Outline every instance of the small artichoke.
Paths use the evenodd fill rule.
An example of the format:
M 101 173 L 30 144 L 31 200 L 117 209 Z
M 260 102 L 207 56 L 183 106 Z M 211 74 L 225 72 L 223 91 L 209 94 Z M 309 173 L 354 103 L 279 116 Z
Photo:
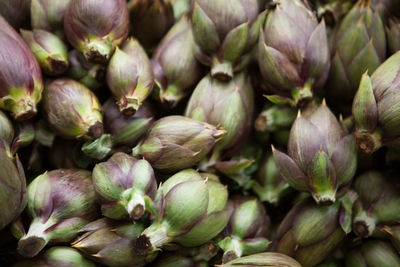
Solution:
M 167 172 L 172 172 L 194 166 L 197 163 L 204 158 L 217 142 L 226 132 L 225 130 L 219 130 L 213 125 L 185 117 L 181 116 L 167 116 L 155 122 L 148 131 L 144 139 L 133 149 L 132 154 L 135 156 L 143 156 L 155 168 Z
M 87 60 L 94 63 L 105 64 L 110 58 L 116 47 L 126 39 L 129 29 L 129 15 L 126 0 L 71 0 L 66 11 L 64 19 L 64 29 L 66 37 L 72 46 L 84 55 Z
M 150 61 L 146 53 L 137 40 L 133 39 L 128 39 L 119 49 L 118 47 L 111 59 L 107 69 L 107 84 L 117 103 L 122 113 L 127 116 L 132 115 L 138 110 L 142 103 L 150 94 L 153 88 L 154 80 L 153 73 Z
M 278 150 L 273 148 L 273 154 L 275 163 L 281 175 L 291 186 L 297 190 L 310 192 L 315 200 L 319 204 L 334 204 L 336 197 L 336 193 L 339 188 L 351 182 L 356 170 L 357 162 L 357 151 L 355 138 L 353 134 L 348 134 L 327 106 L 323 103 L 313 112 L 309 116 L 305 117 L 300 114 L 293 124 L 290 134 L 288 146 L 288 154 L 283 153 Z
M 22 121 L 29 119 L 37 113 L 36 105 L 41 99 L 43 89 L 42 76 L 38 62 L 24 41 L 2 16 L 0 16 L 0 46 L 1 50 L 0 61 L 0 108 L 7 110 L 12 112 L 14 119 Z
M 102 214 L 107 217 L 113 219 L 125 219 L 129 217 L 134 220 L 140 219 L 146 211 L 146 198 L 148 202 L 155 197 L 157 186 L 153 170 L 150 164 L 145 160 L 138 160 L 124 153 L 120 152 L 113 155 L 108 161 L 97 164 L 93 170 L 93 184 L 96 192 L 101 204 Z
M 103 132 L 102 116 L 101 111 L 101 104 L 93 92 L 78 82 L 70 79 L 60 78 L 47 83 L 45 89 L 43 96 L 43 104 L 44 116 L 47 120 L 50 126 L 59 134 L 64 137 L 69 138 L 86 139 L 97 138 L 101 136 Z
M 289 103 L 292 105 L 302 105 L 311 99 L 314 90 L 323 86 L 327 78 L 330 66 L 329 45 L 326 30 L 325 22 L 323 21 L 318 24 L 317 18 L 307 6 L 300 0 L 274 0 L 273 2 L 277 4 L 275 9 L 269 12 L 265 24 L 264 29 L 261 33 L 258 48 L 258 62 L 260 70 L 268 89 L 273 91 L 276 95 L 268 96 L 269 100 L 276 103 Z
M 79 230 L 85 225 L 97 217 L 98 209 L 97 201 L 91 178 L 91 172 L 85 170 L 73 169 L 58 169 L 43 174 L 35 178 L 28 186 L 28 214 L 32 219 L 27 234 L 19 240 L 17 249 L 20 254 L 25 257 L 34 257 L 50 242 L 68 242 L 77 236 Z
M 165 181 L 160 188 L 162 195 L 152 224 L 144 230 L 140 237 L 136 240 L 134 248 L 137 253 L 142 254 L 148 254 L 173 242 L 186 247 L 193 247 L 201 245 L 209 241 L 224 229 L 228 221 L 229 215 L 226 209 L 228 194 L 226 187 L 220 183 L 217 176 L 205 174 L 201 174 L 191 169 L 186 169 L 175 174 Z
M 249 51 L 258 40 L 259 30 L 265 19 L 265 12 L 260 13 L 262 7 L 257 0 L 195 0 L 192 14 L 192 24 L 193 34 L 196 45 L 196 56 L 200 62 L 211 67 L 211 77 L 224 81 L 232 80 L 235 72 L 242 70 L 246 65 L 250 58 Z

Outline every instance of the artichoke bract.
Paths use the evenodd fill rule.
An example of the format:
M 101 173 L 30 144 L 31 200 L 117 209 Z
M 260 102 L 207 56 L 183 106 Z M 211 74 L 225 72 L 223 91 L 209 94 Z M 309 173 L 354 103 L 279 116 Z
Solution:
M 165 181 L 160 188 L 162 195 L 152 224 L 144 230 L 140 237 L 135 242 L 134 250 L 140 254 L 148 254 L 165 246 L 172 242 L 177 243 L 186 247 L 193 247 L 201 245 L 209 241 L 224 229 L 228 221 L 229 215 L 226 209 L 228 194 L 226 187 L 220 183 L 217 176 L 205 174 L 201 174 L 191 169 L 186 169 L 175 174 Z
M 399 20 L 395 18 L 391 18 L 386 28 L 386 31 L 389 51 L 392 55 L 393 54 L 400 50 L 400 22 Z
M 17 156 L 13 161 L 9 156 L 6 150 L 2 145 L 2 140 L 0 140 L 0 212 L 0 229 L 2 229 L 18 217 L 20 213 L 24 210 L 27 202 L 26 183 L 24 171 L 23 167 Z
M 92 90 L 95 91 L 101 87 L 105 80 L 106 72 L 105 67 L 101 65 L 88 62 L 81 53 L 74 49 L 68 53 L 69 63 L 70 66 L 66 74 L 66 76 L 72 79 L 76 80 Z
M 145 160 L 138 160 L 124 153 L 120 152 L 113 155 L 108 161 L 97 164 L 93 170 L 93 184 L 98 197 L 100 200 L 102 212 L 104 216 L 114 219 L 124 219 L 128 217 L 134 220 L 140 219 L 146 211 L 146 198 L 152 200 L 156 194 L 157 186 L 153 169 L 149 163 Z
M 279 172 L 273 158 L 272 154 L 268 153 L 264 158 L 261 163 L 256 175 L 255 180 L 251 188 L 261 201 L 271 203 L 269 204 L 277 205 L 282 197 L 286 195 L 290 190 L 290 186 L 283 178 Z
M 273 148 L 273 154 L 275 163 L 281 175 L 291 186 L 297 190 L 310 192 L 315 200 L 319 204 L 331 204 L 335 202 L 337 189 L 351 182 L 356 170 L 357 162 L 357 150 L 355 138 L 353 134 L 348 134 L 327 106 L 323 103 L 313 112 L 309 116 L 305 117 L 300 114 L 300 112 L 291 129 L 288 146 L 288 154 L 283 153 L 278 150 Z
M 37 60 L 23 40 L 18 34 L 7 22 L 4 18 L 0 16 L 0 46 L 2 50 L 0 57 L 0 108 L 7 110 L 12 112 L 13 116 L 16 120 L 25 120 L 34 116 L 37 112 L 36 104 L 40 101 L 43 89 L 42 75 Z
M 211 66 L 211 76 L 220 80 L 225 81 L 232 79 L 235 72 L 239 71 L 245 67 L 250 58 L 249 51 L 258 39 L 259 34 L 259 30 L 265 19 L 265 12 L 260 13 L 262 7 L 257 0 L 246 0 L 242 1 L 236 0 L 231 0 L 227 2 L 224 0 L 195 0 L 192 14 L 192 24 L 193 34 L 196 45 L 195 54 L 198 60 L 206 65 Z
M 400 103 L 398 100 L 400 97 L 400 75 L 400 51 L 388 59 L 375 71 L 370 78 L 366 72 L 362 77 L 359 88 L 354 98 L 352 109 L 353 116 L 356 124 L 356 129 L 355 133 L 359 149 L 364 152 L 369 154 L 374 152 L 384 145 L 396 149 L 400 149 L 400 118 L 399 114 Z
M 346 267 L 351 267 L 355 266 L 364 267 L 381 267 L 400 266 L 400 259 L 399 255 L 389 243 L 383 241 L 377 240 L 370 240 L 353 249 L 346 255 L 345 264 Z
M 175 107 L 180 100 L 186 96 L 202 77 L 202 68 L 200 64 L 194 56 L 193 49 L 194 42 L 190 22 L 185 16 L 174 25 L 154 51 L 151 61 L 155 79 L 155 87 L 152 95 L 160 102 L 170 107 Z
M 210 124 L 202 122 L 182 116 L 167 116 L 155 122 L 148 131 L 145 137 L 131 152 L 135 157 L 142 156 L 156 169 L 169 172 L 185 169 L 194 165 L 204 158 L 217 142 L 226 132 L 225 130 L 220 130 L 216 127 Z
M 10 153 L 10 149 L 14 138 L 14 128 L 11 121 L 10 120 L 1 110 L 0 112 L 0 138 L 1 146 L 5 148 L 8 153 Z
M 61 38 L 64 38 L 64 30 L 63 32 L 64 24 L 64 17 L 71 0 L 59 0 L 55 1 L 51 0 L 31 0 L 30 13 L 31 11 L 31 21 L 32 29 L 42 29 L 54 33 Z
M 77 236 L 79 230 L 88 223 L 97 217 L 98 211 L 97 201 L 91 178 L 91 172 L 85 170 L 73 169 L 58 169 L 43 174 L 35 178 L 28 186 L 28 213 L 32 219 L 27 234 L 19 240 L 17 249 L 20 254 L 25 257 L 34 257 L 50 242 L 66 242 L 71 240 Z
M 43 104 L 44 116 L 47 120 L 50 126 L 60 135 L 67 138 L 77 138 L 86 139 L 97 138 L 101 136 L 103 132 L 102 116 L 101 111 L 101 105 L 93 92 L 78 82 L 70 79 L 60 78 L 47 83 L 43 96 Z
M 172 5 L 168 1 L 162 0 L 132 0 L 128 3 L 128 7 L 130 14 L 130 19 L 132 23 L 132 33 L 146 49 L 151 49 L 158 44 L 160 40 L 174 23 L 174 18 Z
M 4 17 L 4 18 L 15 30 L 19 30 L 22 27 L 29 27 L 30 23 L 30 10 L 31 0 L 4 0 L 0 2 L 0 15 Z
M 154 253 L 146 256 L 141 256 L 134 253 L 132 248 L 135 240 L 145 228 L 141 223 L 130 223 L 113 221 L 107 218 L 103 218 L 88 224 L 80 230 L 81 236 L 72 243 L 72 247 L 77 249 L 87 256 L 95 261 L 105 265 L 113 267 L 130 266 L 140 267 L 153 260 L 158 253 Z
M 269 12 L 262 32 L 259 40 L 258 55 L 258 62 L 260 70 L 268 89 L 272 90 L 276 95 L 267 96 L 269 100 L 276 103 L 289 103 L 292 105 L 302 105 L 311 99 L 314 90 L 323 86 L 327 78 L 330 66 L 330 60 L 329 47 L 325 23 L 323 20 L 319 25 L 316 16 L 299 0 L 282 0 L 276 1 L 277 5 L 275 9 Z
M 94 63 L 105 64 L 110 58 L 116 47 L 126 39 L 129 29 L 129 15 L 126 0 L 71 0 L 64 17 L 64 29 L 66 37 L 72 46 L 84 55 L 87 60 Z
M 225 263 L 240 257 L 265 251 L 268 247 L 270 243 L 268 239 L 268 235 L 270 231 L 270 220 L 261 202 L 259 202 L 255 197 L 245 197 L 237 195 L 229 199 L 227 208 L 230 214 L 230 218 L 227 226 L 220 235 L 222 239 L 218 243 L 219 247 L 224 251 L 222 262 Z
M 305 199 L 293 207 L 282 221 L 278 229 L 276 239 L 276 251 L 290 256 L 297 260 L 304 267 L 310 267 L 315 265 L 322 261 L 344 241 L 346 234 L 351 233 L 351 228 L 352 206 L 357 196 L 354 191 L 348 191 L 342 198 L 332 205 L 326 206 L 319 206 L 310 198 Z
M 154 78 L 151 63 L 146 53 L 137 40 L 133 39 L 128 39 L 121 47 L 116 50 L 109 63 L 107 70 L 107 83 L 122 113 L 128 116 L 133 114 L 138 110 L 142 103 L 150 94 L 153 88 Z
M 357 90 L 361 78 L 364 72 L 372 73 L 386 58 L 386 42 L 384 26 L 378 13 L 373 11 L 365 1 L 358 1 L 357 3 L 343 19 L 335 33 L 332 50 L 333 54 L 331 69 L 327 83 L 327 88 L 328 94 L 333 101 L 339 101 L 343 104 L 350 104 Z
M 230 82 L 222 82 L 208 75 L 201 80 L 192 94 L 186 107 L 185 116 L 215 125 L 220 125 L 227 132 L 216 145 L 210 160 L 210 164 L 214 163 L 221 157 L 224 150 L 232 149 L 239 146 L 250 130 L 252 124 L 252 120 L 254 105 L 253 90 L 248 76 L 242 73 L 236 75 Z
M 378 226 L 380 229 L 382 226 L 394 224 L 400 220 L 400 187 L 397 182 L 399 177 L 394 173 L 389 173 L 385 175 L 375 171 L 371 171 L 358 176 L 354 183 L 354 188 L 359 196 L 354 208 L 353 225 L 353 231 L 359 236 L 365 238 L 371 236 Z
M 68 51 L 66 45 L 55 35 L 50 32 L 43 30 L 37 30 L 30 31 L 26 30 L 21 30 L 21 34 L 23 38 L 28 45 L 35 56 L 43 72 L 49 75 L 59 75 L 63 74 L 67 70 L 69 66 L 68 57 Z
M 41 255 L 36 258 L 32 259 L 24 260 L 13 265 L 13 267 L 45 267 L 57 266 L 80 267 L 95 267 L 96 265 L 84 257 L 76 250 L 69 247 L 65 247 L 57 246 L 48 249 Z
M 292 258 L 286 255 L 279 253 L 267 252 L 262 253 L 258 253 L 240 258 L 234 260 L 219 266 L 224 267 L 244 267 L 271 266 L 294 267 L 301 267 L 302 265 Z

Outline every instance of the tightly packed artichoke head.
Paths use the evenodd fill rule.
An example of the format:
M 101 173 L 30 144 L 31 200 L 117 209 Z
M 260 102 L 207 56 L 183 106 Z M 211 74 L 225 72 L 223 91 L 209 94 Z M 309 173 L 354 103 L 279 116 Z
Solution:
M 0 266 L 27 267 L 235 267 L 269 266 L 284 267 L 400 267 L 400 0 L 0 0 Z

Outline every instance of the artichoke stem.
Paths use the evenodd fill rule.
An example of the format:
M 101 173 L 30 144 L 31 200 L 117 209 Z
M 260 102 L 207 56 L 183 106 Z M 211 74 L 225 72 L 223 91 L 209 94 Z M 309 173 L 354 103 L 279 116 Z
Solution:
M 125 208 L 129 215 L 133 220 L 137 220 L 141 218 L 144 215 L 145 211 L 145 202 L 143 196 L 133 189 L 129 200 L 125 207 Z
M 153 225 L 146 229 L 144 231 L 135 242 L 134 249 L 135 253 L 139 254 L 140 255 L 147 255 L 161 247 L 169 242 L 170 242 L 170 237 L 168 237 L 167 232 L 167 228 L 164 226 L 160 224 L 156 225 Z
M 49 241 L 49 237 L 45 234 L 45 230 L 55 223 L 50 219 L 45 223 L 43 223 L 38 220 L 33 221 L 31 225 L 27 234 L 19 240 L 17 249 L 19 254 L 25 257 L 31 258 L 37 255 L 46 245 Z
M 312 87 L 313 83 L 311 82 L 306 82 L 302 88 L 297 88 L 292 91 L 292 95 L 294 102 L 295 106 L 302 107 L 306 106 L 312 99 L 313 95 L 312 91 Z
M 316 192 L 318 193 L 312 193 L 312 196 L 318 205 L 331 205 L 335 203 L 336 199 L 335 197 L 336 193 L 337 192 L 333 192 L 321 193 L 323 194 Z
M 373 133 L 359 132 L 355 133 L 356 137 L 356 141 L 358 146 L 360 150 L 367 154 L 371 154 L 377 150 L 382 146 L 381 135 L 382 134 L 378 131 L 376 129 Z
M 93 41 L 85 45 L 83 49 L 83 54 L 86 59 L 90 62 L 96 63 L 99 64 L 104 64 L 108 61 L 111 51 L 111 44 L 106 40 L 102 40 L 98 41 Z
M 15 119 L 18 121 L 22 121 L 27 120 L 35 116 L 37 112 L 36 105 L 33 101 L 30 96 L 25 97 L 27 98 L 22 98 L 17 101 L 13 106 L 11 110 L 13 114 Z
M 88 134 L 91 138 L 96 139 L 103 135 L 104 131 L 103 125 L 102 122 L 96 121 L 94 124 L 89 127 Z
M 230 249 L 224 252 L 222 260 L 223 265 L 224 264 L 242 256 L 243 252 L 241 246 L 240 241 L 234 238 L 230 239 L 229 238 L 230 244 L 229 245 Z
M 166 90 L 162 93 L 161 97 L 161 101 L 166 104 L 167 107 L 170 108 L 174 108 L 183 97 L 185 96 L 177 86 L 173 85 L 169 85 Z
M 372 235 L 376 227 L 376 224 L 375 219 L 369 216 L 364 212 L 358 216 L 357 215 L 354 219 L 353 226 L 353 230 L 356 234 L 357 235 L 363 238 L 366 238 Z
M 213 65 L 211 69 L 211 76 L 221 81 L 230 81 L 233 77 L 233 70 L 232 63 L 225 61 L 221 62 L 217 59 L 214 59 L 213 61 Z

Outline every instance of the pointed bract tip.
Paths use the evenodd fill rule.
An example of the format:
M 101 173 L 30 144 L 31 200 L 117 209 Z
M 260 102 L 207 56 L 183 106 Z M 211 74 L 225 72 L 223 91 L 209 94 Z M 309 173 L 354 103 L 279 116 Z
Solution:
M 322 100 L 322 105 L 325 106 L 326 106 L 326 99 L 324 97 Z
M 299 108 L 296 119 L 300 118 L 301 116 L 301 111 Z

